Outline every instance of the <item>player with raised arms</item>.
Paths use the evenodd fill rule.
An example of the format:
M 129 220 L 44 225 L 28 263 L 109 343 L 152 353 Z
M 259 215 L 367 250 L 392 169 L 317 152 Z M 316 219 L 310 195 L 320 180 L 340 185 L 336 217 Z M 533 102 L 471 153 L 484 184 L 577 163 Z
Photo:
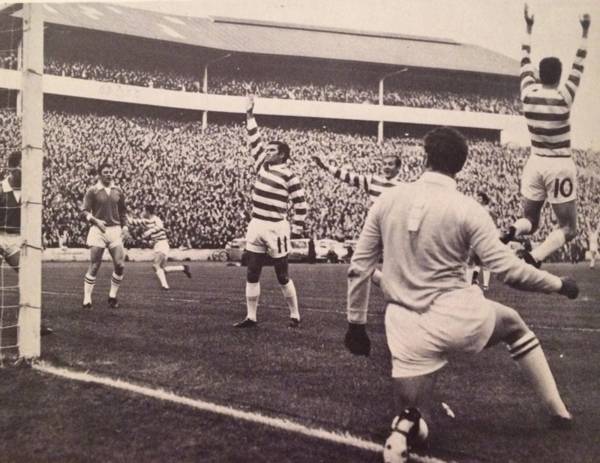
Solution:
M 167 236 L 167 233 L 162 220 L 155 214 L 155 207 L 152 203 L 144 206 L 144 211 L 141 218 L 128 218 L 128 223 L 132 225 L 138 225 L 142 226 L 144 230 L 141 238 L 150 239 L 152 244 L 154 253 L 153 268 L 155 272 L 163 290 L 169 290 L 170 288 L 166 278 L 166 273 L 177 272 L 182 272 L 189 278 L 191 278 L 191 273 L 188 265 L 175 265 L 167 266 L 170 247 Z
M 364 191 L 369 195 L 370 202 L 373 203 L 386 189 L 398 185 L 401 181 L 398 177 L 401 164 L 401 159 L 399 155 L 387 154 L 383 158 L 383 175 L 359 174 L 331 165 L 326 165 L 321 158 L 317 155 L 312 156 L 313 161 L 321 168 L 327 171 L 336 178 Z
M 498 240 L 498 232 L 488 212 L 474 200 L 457 191 L 455 177 L 461 170 L 467 158 L 468 148 L 464 137 L 454 129 L 442 127 L 427 133 L 424 143 L 426 156 L 425 171 L 418 181 L 401 185 L 383 194 L 369 211 L 348 271 L 347 331 L 344 343 L 354 355 L 370 355 L 370 342 L 366 328 L 371 275 L 383 253 L 382 287 L 386 301 L 385 330 L 392 361 L 392 373 L 396 414 L 391 433 L 384 448 L 385 462 L 405 462 L 408 457 L 408 448 L 427 434 L 425 419 L 438 373 L 447 363 L 446 357 L 449 352 L 477 352 L 501 342 L 507 345 L 511 357 L 520 367 L 551 416 L 551 424 L 569 428 L 572 418 L 561 398 L 539 340 L 515 310 L 485 298 L 480 288 L 465 281 L 464 270 L 469 251 L 473 250 L 488 267 L 506 283 L 518 289 L 549 293 L 556 292 L 572 299 L 578 296 L 578 288 L 574 280 L 556 276 L 528 265 Z
M 273 141 L 263 144 L 253 112 L 255 103 L 254 97 L 249 95 L 246 108 L 246 120 L 250 149 L 254 162 L 253 168 L 256 174 L 252 195 L 252 217 L 249 223 L 246 236 L 247 266 L 246 291 L 247 317 L 233 326 L 240 328 L 249 328 L 257 325 L 257 310 L 260 293 L 260 276 L 267 254 L 272 258 L 276 275 L 290 312 L 289 327 L 296 327 L 301 323 L 295 286 L 288 274 L 288 254 L 291 238 L 299 238 L 302 234 L 307 211 L 304 191 L 296 174 L 289 168 L 290 148 L 285 142 Z M 292 230 L 287 219 L 288 201 L 293 205 Z
M 504 234 L 502 241 L 506 243 L 521 235 L 533 233 L 538 229 L 541 211 L 546 199 L 550 203 L 558 221 L 558 228 L 552 231 L 541 244 L 531 252 L 521 251 L 521 255 L 528 263 L 539 267 L 543 260 L 575 237 L 577 229 L 577 216 L 576 197 L 577 175 L 576 167 L 571 155 L 570 113 L 584 69 L 584 63 L 587 53 L 587 37 L 591 21 L 589 15 L 585 14 L 581 17 L 582 39 L 568 77 L 564 84 L 560 85 L 562 65 L 557 57 L 546 57 L 539 62 L 539 80 L 536 76 L 536 70 L 531 61 L 531 35 L 535 19 L 525 4 L 524 15 L 526 26 L 526 38 L 522 46 L 521 73 L 521 98 L 531 140 L 531 154 L 523 170 L 521 187 L 523 215 Z
M 96 280 L 96 276 L 101 265 L 103 253 L 107 247 L 113 261 L 114 270 L 112 274 L 108 302 L 109 307 L 118 308 L 117 294 L 123 279 L 125 254 L 123 242 L 129 240 L 130 236 L 127 225 L 126 210 L 123 190 L 113 183 L 113 164 L 107 158 L 98 165 L 98 182 L 87 190 L 84 198 L 83 215 L 90 225 L 86 243 L 90 249 L 90 263 L 84 279 L 84 293 L 83 308 L 92 309 L 92 293 Z

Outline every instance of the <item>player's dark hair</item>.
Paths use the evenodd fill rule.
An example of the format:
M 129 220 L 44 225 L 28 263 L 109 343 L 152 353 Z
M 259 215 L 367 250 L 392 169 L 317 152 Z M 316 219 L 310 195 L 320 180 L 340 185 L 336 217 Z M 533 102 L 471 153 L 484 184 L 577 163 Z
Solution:
M 9 168 L 16 168 L 20 167 L 21 163 L 21 152 L 19 151 L 13 151 L 9 154 L 7 163 L 8 167 Z
M 401 156 L 396 154 L 387 154 L 383 156 L 385 158 L 394 158 L 395 162 L 395 166 L 399 168 L 399 166 L 400 168 L 402 163 Z
M 458 131 L 449 127 L 440 127 L 432 130 L 427 133 L 424 139 L 424 146 L 427 156 L 426 165 L 435 171 L 450 175 L 454 175 L 460 171 L 464 165 L 466 161 L 468 153 L 468 145 L 463 135 Z
M 479 191 L 476 195 L 480 198 L 483 205 L 487 205 L 490 203 L 490 199 L 488 195 L 484 192 L 483 191 Z
M 154 214 L 155 212 L 155 205 L 153 204 L 146 204 L 144 207 L 146 211 L 150 214 Z
M 541 60 L 539 64 L 539 69 L 540 81 L 545 85 L 556 85 L 560 82 L 562 70 L 562 64 L 559 58 L 553 57 L 546 57 Z
M 269 144 L 272 144 L 277 146 L 278 148 L 278 152 L 284 155 L 286 161 L 291 158 L 290 157 L 290 148 L 288 144 L 284 142 L 278 141 L 270 141 Z

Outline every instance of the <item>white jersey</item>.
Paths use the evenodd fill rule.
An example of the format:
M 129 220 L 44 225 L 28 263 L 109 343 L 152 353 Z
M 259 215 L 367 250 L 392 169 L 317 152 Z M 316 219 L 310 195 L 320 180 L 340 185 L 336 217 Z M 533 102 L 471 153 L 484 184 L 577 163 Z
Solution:
M 471 248 L 491 271 L 498 274 L 507 283 L 522 289 L 548 292 L 557 291 L 562 285 L 560 278 L 526 264 L 498 239 L 497 229 L 486 210 L 473 199 L 466 196 L 456 190 L 456 183 L 452 178 L 438 173 L 426 172 L 417 182 L 404 184 L 386 191 L 370 210 L 356 247 L 348 274 L 348 321 L 366 324 L 370 278 L 377 265 L 383 250 L 382 288 L 386 300 L 417 312 L 427 311 L 432 303 L 442 294 L 470 286 L 465 277 L 465 265 Z

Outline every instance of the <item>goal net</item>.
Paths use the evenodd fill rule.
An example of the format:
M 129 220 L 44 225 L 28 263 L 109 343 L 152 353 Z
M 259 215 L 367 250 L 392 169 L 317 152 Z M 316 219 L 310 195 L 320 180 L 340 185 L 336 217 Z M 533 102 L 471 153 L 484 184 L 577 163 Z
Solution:
M 4 365 L 16 359 L 34 359 L 40 356 L 41 299 L 41 257 L 42 253 L 41 230 L 43 136 L 43 21 L 41 4 L 0 4 L 0 233 L 0 364 Z

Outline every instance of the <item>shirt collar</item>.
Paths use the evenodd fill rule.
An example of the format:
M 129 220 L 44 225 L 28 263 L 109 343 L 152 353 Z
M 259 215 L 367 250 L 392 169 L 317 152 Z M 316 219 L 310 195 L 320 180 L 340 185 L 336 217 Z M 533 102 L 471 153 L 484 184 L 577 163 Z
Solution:
M 449 188 L 456 189 L 457 185 L 456 180 L 446 175 L 436 172 L 429 171 L 424 173 L 421 177 L 421 179 L 423 182 L 436 184 L 442 186 Z
M 109 186 L 104 186 L 104 185 L 99 179 L 96 185 L 96 188 L 100 188 L 108 190 L 114 187 L 114 184 L 111 180 L 111 184 L 110 182 Z

